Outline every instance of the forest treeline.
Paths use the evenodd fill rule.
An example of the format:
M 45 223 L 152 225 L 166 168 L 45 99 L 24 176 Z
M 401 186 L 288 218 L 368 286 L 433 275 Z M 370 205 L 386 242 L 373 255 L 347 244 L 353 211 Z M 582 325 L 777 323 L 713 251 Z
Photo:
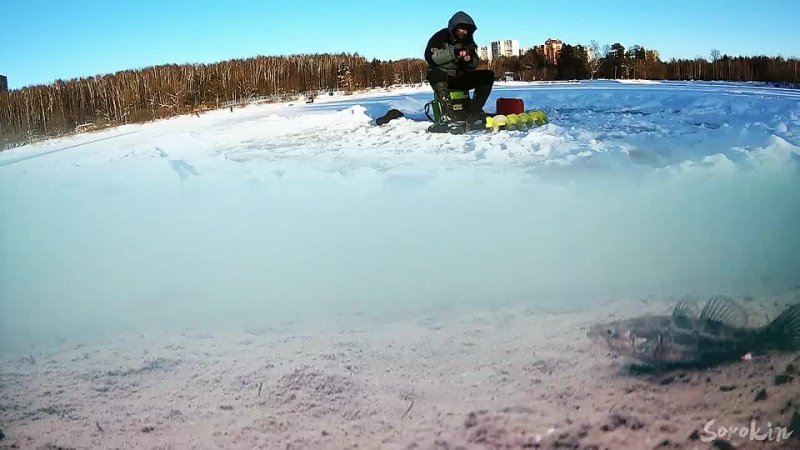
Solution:
M 241 59 L 209 64 L 163 65 L 99 76 L 62 81 L 0 93 L 0 149 L 79 130 L 101 128 L 107 126 L 141 122 L 256 100 L 269 101 L 292 100 L 304 93 L 309 97 L 336 90 L 348 93 L 365 88 L 400 84 L 419 83 L 425 78 L 425 61 L 414 59 L 391 61 L 368 60 L 357 54 L 312 54 Z
M 747 82 L 762 82 L 796 84 L 800 82 L 800 60 L 793 58 L 759 56 L 749 57 L 723 55 L 717 50 L 711 50 L 709 58 L 699 57 L 692 59 L 674 59 L 662 61 L 657 51 L 636 45 L 626 49 L 622 44 L 618 43 L 601 48 L 595 40 L 589 46 L 564 44 L 556 62 L 547 60 L 539 47 L 527 51 L 523 56 L 493 59 L 489 65 L 497 74 L 512 73 L 517 78 L 524 81 L 543 80 L 624 79 L 724 81 Z

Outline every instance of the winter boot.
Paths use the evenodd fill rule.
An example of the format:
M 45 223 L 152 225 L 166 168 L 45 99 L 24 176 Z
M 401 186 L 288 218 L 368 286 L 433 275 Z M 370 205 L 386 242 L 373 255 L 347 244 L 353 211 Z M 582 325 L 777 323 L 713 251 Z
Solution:
M 471 130 L 483 129 L 485 126 L 485 122 L 487 114 L 484 112 L 483 108 L 491 93 L 492 89 L 492 85 L 480 85 L 475 88 L 474 94 L 468 112 L 466 120 L 466 127 Z
M 486 128 L 486 120 L 487 114 L 480 110 L 476 112 L 470 112 L 467 116 L 465 124 L 465 127 L 470 130 L 481 130 Z
M 450 92 L 446 82 L 435 82 L 430 84 L 434 91 L 434 100 L 438 105 L 438 110 L 435 114 L 435 123 L 428 128 L 428 132 L 441 133 L 448 133 L 452 132 L 454 127 L 463 127 L 463 124 L 459 124 L 456 119 Z
M 446 82 L 437 82 L 431 84 L 434 91 L 434 99 L 439 103 L 441 114 L 439 123 L 449 123 L 453 121 L 453 112 L 452 103 L 448 86 Z

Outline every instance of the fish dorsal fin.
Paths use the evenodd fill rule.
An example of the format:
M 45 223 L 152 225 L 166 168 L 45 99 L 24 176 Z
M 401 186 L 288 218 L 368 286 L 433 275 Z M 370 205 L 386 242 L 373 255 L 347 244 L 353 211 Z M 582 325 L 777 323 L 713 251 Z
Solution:
M 679 326 L 683 328 L 687 328 L 691 326 L 692 322 L 697 320 L 699 315 L 699 309 L 696 303 L 686 299 L 681 299 L 673 310 L 672 315 L 674 322 Z
M 737 328 L 743 328 L 747 326 L 748 318 L 747 312 L 730 298 L 723 296 L 714 296 L 705 305 L 700 315 L 700 320 L 709 332 L 717 330 L 722 326 Z
M 770 336 L 773 336 L 777 341 L 778 347 L 793 351 L 800 350 L 800 304 L 792 306 L 783 312 L 773 321 L 768 325 L 767 330 Z

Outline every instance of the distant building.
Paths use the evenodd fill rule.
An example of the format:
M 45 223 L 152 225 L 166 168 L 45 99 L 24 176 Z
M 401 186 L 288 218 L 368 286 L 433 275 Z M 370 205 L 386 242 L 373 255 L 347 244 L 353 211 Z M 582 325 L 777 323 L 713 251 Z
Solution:
M 8 86 L 7 77 L 3 75 L 0 75 L 0 92 L 4 92 L 8 91 Z
M 492 52 L 491 52 L 489 47 L 487 46 L 482 46 L 484 47 L 479 47 L 478 51 L 478 55 L 480 60 L 484 60 L 490 62 L 492 59 Z
M 543 55 L 547 61 L 553 64 L 557 64 L 558 62 L 559 56 L 564 44 L 561 40 L 548 39 L 545 44 L 540 47 Z
M 492 57 L 495 58 L 503 57 L 520 56 L 520 48 L 518 40 L 502 40 L 500 41 L 496 41 L 491 43 L 492 51 Z

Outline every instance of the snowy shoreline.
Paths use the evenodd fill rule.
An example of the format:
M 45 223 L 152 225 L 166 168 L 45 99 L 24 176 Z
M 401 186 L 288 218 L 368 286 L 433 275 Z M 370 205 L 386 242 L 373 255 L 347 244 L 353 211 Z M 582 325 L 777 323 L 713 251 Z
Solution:
M 497 81 L 494 88 L 499 91 L 510 89 L 530 87 L 550 87 L 589 86 L 595 88 L 600 84 L 638 85 L 643 86 L 649 85 L 680 86 L 722 86 L 765 87 L 777 90 L 783 89 L 796 92 L 797 88 L 781 87 L 774 87 L 769 83 L 763 82 L 681 81 L 621 79 L 613 80 L 598 79 L 598 80 L 535 81 L 530 82 L 516 81 Z M 330 103 L 399 95 L 409 95 L 432 92 L 427 82 L 419 85 L 411 85 L 391 86 L 384 88 L 374 88 L 345 95 L 341 92 L 330 92 L 334 95 L 327 95 L 327 91 L 318 93 L 315 97 L 314 103 Z M 189 112 L 176 116 L 153 120 L 147 122 L 116 125 L 85 131 L 72 131 L 59 136 L 47 137 L 39 139 L 34 142 L 6 149 L 0 149 L 0 154 L 15 149 L 34 147 L 47 143 L 58 142 L 79 136 L 86 135 L 90 136 L 102 132 L 115 130 L 121 127 L 140 125 L 162 122 L 185 117 L 201 115 L 229 110 L 229 105 L 195 112 Z M 302 106 L 307 99 L 307 95 L 299 95 L 295 100 L 276 102 L 253 102 L 233 107 L 235 108 L 262 107 L 281 108 L 293 106 Z

